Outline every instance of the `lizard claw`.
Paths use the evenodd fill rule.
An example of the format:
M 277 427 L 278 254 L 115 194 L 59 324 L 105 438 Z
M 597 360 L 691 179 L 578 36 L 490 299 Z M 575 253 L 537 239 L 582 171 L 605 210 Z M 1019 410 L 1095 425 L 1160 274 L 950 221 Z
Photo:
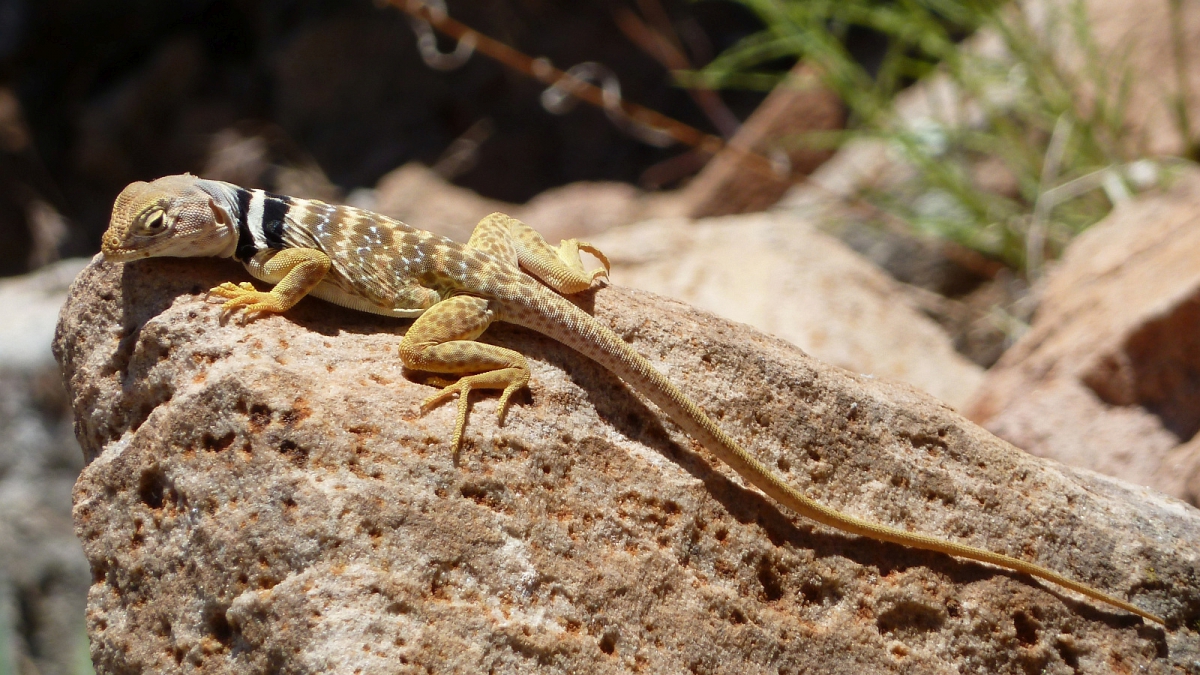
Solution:
M 592 272 L 592 287 L 600 287 L 607 286 L 610 282 L 608 269 L 597 269 Z

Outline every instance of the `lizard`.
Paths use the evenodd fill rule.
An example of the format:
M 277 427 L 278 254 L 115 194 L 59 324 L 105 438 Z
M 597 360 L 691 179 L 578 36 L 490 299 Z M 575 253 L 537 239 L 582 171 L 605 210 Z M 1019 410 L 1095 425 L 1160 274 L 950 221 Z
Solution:
M 512 395 L 530 383 L 530 368 L 518 351 L 475 341 L 492 322 L 503 321 L 540 332 L 595 361 L 651 400 L 680 428 L 754 486 L 799 515 L 847 533 L 995 565 L 1040 578 L 1163 625 L 1164 619 L 1127 601 L 1029 561 L 921 533 L 870 522 L 821 504 L 788 484 L 727 434 L 695 403 L 617 334 L 564 297 L 605 285 L 611 265 L 605 256 L 589 243 L 570 238 L 553 247 L 529 225 L 499 212 L 481 219 L 465 245 L 367 210 L 275 194 L 184 174 L 131 184 L 118 195 L 102 245 L 103 260 L 121 262 L 161 256 L 235 258 L 257 279 L 274 286 L 262 292 L 249 282 L 225 282 L 208 292 L 222 301 L 221 323 L 240 311 L 239 322 L 265 314 L 286 312 L 307 294 L 358 311 L 414 320 L 400 340 L 399 357 L 406 368 L 448 377 L 438 382 L 444 387 L 421 403 L 422 414 L 457 395 L 457 415 L 450 446 L 457 453 L 466 427 L 471 391 L 500 390 L 497 414 L 502 425 Z M 581 251 L 594 255 L 602 266 L 588 272 L 582 262 Z

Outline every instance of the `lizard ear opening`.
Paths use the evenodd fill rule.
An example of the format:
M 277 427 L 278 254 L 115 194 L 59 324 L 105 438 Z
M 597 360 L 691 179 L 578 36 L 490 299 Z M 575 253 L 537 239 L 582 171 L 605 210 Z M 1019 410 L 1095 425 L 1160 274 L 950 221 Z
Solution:
M 219 225 L 225 227 L 231 227 L 233 220 L 232 215 L 221 205 L 215 199 L 209 198 L 209 205 L 213 213 L 214 221 Z

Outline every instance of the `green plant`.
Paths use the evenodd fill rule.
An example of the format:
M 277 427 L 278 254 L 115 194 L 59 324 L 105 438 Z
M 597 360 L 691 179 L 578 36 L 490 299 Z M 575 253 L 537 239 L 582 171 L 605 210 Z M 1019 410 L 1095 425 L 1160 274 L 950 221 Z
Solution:
M 1128 194 L 1126 167 L 1138 157 L 1138 139 L 1127 138 L 1124 111 L 1130 85 L 1123 52 L 1102 54 L 1092 36 L 1082 1 L 1041 3 L 1047 14 L 1036 26 L 1021 4 L 980 0 L 738 0 L 759 14 L 767 28 L 732 47 L 701 72 L 680 74 L 690 84 L 723 87 L 765 83 L 782 59 L 802 59 L 816 67 L 825 84 L 843 98 L 851 117 L 843 138 L 868 136 L 886 141 L 912 169 L 900 183 L 866 188 L 860 196 L 916 231 L 949 239 L 1007 263 L 1014 268 L 1036 272 L 1044 256 L 1056 256 L 1071 237 L 1106 215 L 1114 201 Z M 896 108 L 896 93 L 915 80 L 926 86 L 939 77 L 940 92 L 951 92 L 937 109 L 917 118 Z M 885 36 L 887 45 L 878 67 L 870 71 L 855 61 L 844 45 L 851 31 L 863 29 Z M 1001 188 L 980 178 L 984 170 L 1000 178 Z

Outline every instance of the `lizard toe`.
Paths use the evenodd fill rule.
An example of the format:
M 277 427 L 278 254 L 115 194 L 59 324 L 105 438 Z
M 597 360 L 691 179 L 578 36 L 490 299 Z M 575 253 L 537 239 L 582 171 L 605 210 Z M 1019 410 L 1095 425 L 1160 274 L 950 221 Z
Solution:
M 422 413 L 426 413 L 436 407 L 453 397 L 455 393 L 460 393 L 461 385 L 457 382 L 444 386 L 442 390 L 424 399 L 420 406 Z
M 231 282 L 224 282 L 218 286 L 211 288 L 206 295 L 206 300 L 214 296 L 224 299 L 231 299 L 239 297 L 249 293 L 257 293 L 257 289 L 253 285 L 248 282 L 242 282 L 238 285 Z

